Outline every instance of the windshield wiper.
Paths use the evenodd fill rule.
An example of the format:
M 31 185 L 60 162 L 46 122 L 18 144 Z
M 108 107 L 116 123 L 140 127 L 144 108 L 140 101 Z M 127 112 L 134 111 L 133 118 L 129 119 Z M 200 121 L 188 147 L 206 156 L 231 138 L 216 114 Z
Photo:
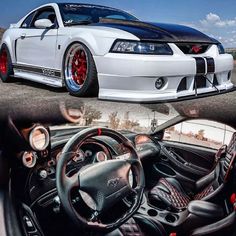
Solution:
M 80 25 L 86 25 L 91 24 L 94 22 L 90 20 L 84 20 L 82 21 L 76 22 L 72 22 L 64 23 L 66 27 L 67 26 Z

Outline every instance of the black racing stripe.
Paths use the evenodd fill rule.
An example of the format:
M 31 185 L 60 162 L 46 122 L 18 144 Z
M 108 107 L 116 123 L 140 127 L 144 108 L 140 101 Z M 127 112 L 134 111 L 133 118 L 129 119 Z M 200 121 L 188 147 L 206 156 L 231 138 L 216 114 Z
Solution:
M 196 61 L 196 74 L 199 75 L 205 75 L 206 73 L 206 68 L 205 59 L 202 57 L 194 57 L 194 58 Z
M 213 58 L 209 57 L 205 57 L 205 58 L 207 62 L 207 73 L 215 73 L 215 62 Z
M 130 21 L 110 19 L 103 19 L 98 23 L 91 24 L 91 26 L 97 26 L 113 28 L 125 31 L 131 33 L 137 37 L 141 40 L 146 41 L 153 41 L 170 43 L 183 42 L 199 43 L 216 44 L 217 41 L 200 32 L 199 31 L 189 27 L 180 25 L 155 23 L 136 21 Z
M 14 63 L 13 68 L 16 69 L 21 70 L 29 72 L 31 72 L 47 76 L 52 77 L 61 77 L 61 72 L 57 70 L 47 68 L 35 67 L 28 66 L 15 64 Z

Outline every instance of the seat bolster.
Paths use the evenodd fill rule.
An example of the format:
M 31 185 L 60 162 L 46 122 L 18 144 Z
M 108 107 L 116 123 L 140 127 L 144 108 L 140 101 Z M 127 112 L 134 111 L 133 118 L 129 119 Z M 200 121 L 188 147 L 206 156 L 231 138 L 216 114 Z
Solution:
M 185 191 L 179 181 L 174 178 L 166 178 L 166 180 L 178 190 L 178 191 L 187 196 L 186 192 Z
M 152 203 L 152 204 L 156 206 L 160 202 L 164 203 L 166 207 L 170 208 L 173 210 L 178 211 L 183 209 L 186 208 L 191 199 L 190 198 L 184 191 L 182 187 L 178 181 L 172 178 L 161 178 L 158 183 L 149 193 L 149 199 Z
M 229 235 L 233 235 L 234 225 L 236 218 L 236 213 L 234 212 L 230 214 L 230 215 L 223 219 L 212 224 L 202 227 L 196 229 L 189 235 L 194 236 L 216 236 Z
M 195 185 L 195 192 L 198 193 L 202 191 L 216 179 L 216 171 L 214 170 L 207 175 L 198 180 Z

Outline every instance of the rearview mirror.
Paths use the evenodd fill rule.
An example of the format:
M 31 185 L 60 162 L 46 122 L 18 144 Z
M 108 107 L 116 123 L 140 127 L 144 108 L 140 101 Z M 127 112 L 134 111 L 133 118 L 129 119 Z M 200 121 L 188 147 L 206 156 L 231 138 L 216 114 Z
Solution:
M 50 28 L 54 25 L 49 19 L 42 19 L 35 21 L 34 26 L 39 29 L 43 29 Z
M 162 131 L 157 131 L 159 132 L 155 133 L 155 136 L 154 136 L 156 140 L 160 141 L 164 138 L 165 130 L 160 130 Z

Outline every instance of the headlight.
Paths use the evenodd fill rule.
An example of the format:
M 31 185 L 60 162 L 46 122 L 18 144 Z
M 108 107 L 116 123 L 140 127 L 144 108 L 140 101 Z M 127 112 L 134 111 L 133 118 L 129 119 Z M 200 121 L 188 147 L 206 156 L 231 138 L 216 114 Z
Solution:
M 222 44 L 218 44 L 217 46 L 218 48 L 219 54 L 225 54 L 225 50 Z
M 117 40 L 113 45 L 110 51 L 110 52 L 117 53 L 121 53 L 140 54 L 161 55 L 173 55 L 173 51 L 171 49 L 168 44 L 162 43 L 149 43 L 145 42 L 133 41 Z

